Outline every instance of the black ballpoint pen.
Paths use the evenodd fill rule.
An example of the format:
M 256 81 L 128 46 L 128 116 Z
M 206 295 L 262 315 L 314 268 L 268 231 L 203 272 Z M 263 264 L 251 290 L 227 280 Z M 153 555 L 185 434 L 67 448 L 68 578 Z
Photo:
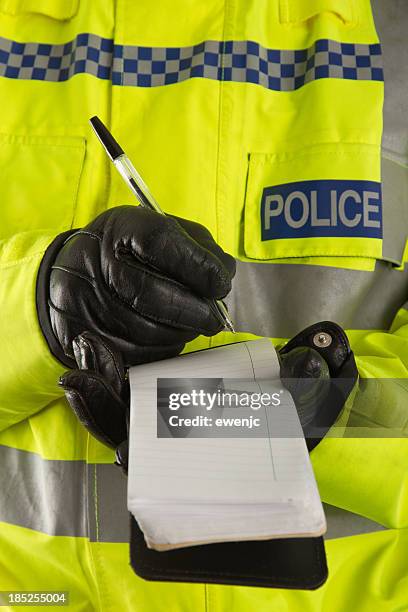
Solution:
M 122 177 L 139 201 L 141 205 L 163 215 L 166 215 L 153 196 L 145 183 L 123 150 L 103 123 L 96 115 L 90 119 L 90 123 L 109 157 Z M 214 300 L 214 304 L 218 315 L 225 328 L 235 333 L 234 327 L 227 310 L 225 306 L 221 300 Z

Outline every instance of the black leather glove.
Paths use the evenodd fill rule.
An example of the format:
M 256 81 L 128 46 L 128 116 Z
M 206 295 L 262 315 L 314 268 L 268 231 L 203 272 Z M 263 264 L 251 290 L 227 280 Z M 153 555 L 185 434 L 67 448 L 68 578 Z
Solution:
M 358 376 L 353 354 L 344 331 L 335 323 L 323 322 L 312 325 L 288 342 L 279 352 L 282 380 L 293 396 L 310 451 L 314 448 L 337 418 L 357 380 Z M 64 389 L 68 400 L 75 413 L 88 430 L 102 442 L 116 449 L 117 462 L 127 471 L 127 440 L 129 405 L 129 387 L 123 364 L 114 348 L 94 334 L 82 333 L 73 343 L 78 369 L 65 373 L 60 379 L 60 384 Z
M 209 231 L 200 224 L 176 217 L 164 216 L 138 206 L 121 206 L 106 211 L 84 228 L 68 232 L 57 237 L 47 250 L 39 271 L 37 283 L 37 308 L 40 324 L 51 351 L 61 362 L 70 367 L 76 367 L 72 340 L 84 331 L 94 332 L 120 353 L 126 366 L 174 356 L 182 351 L 185 343 L 202 334 L 209 336 L 218 333 L 222 327 L 211 300 L 225 297 L 231 289 L 231 281 L 235 273 L 235 260 L 215 243 Z
M 73 350 L 78 368 L 65 373 L 59 380 L 59 385 L 63 387 L 67 398 L 73 410 L 81 422 L 93 436 L 108 446 L 115 449 L 128 438 L 129 414 L 129 386 L 126 372 L 120 353 L 106 340 L 90 332 L 85 332 L 73 340 Z
M 353 353 L 350 347 L 347 336 L 341 327 L 332 322 L 324 321 L 312 325 L 297 335 L 279 350 L 279 357 L 281 365 L 280 374 L 283 383 L 291 393 L 296 406 L 309 451 L 316 446 L 335 422 L 358 379 L 358 372 Z

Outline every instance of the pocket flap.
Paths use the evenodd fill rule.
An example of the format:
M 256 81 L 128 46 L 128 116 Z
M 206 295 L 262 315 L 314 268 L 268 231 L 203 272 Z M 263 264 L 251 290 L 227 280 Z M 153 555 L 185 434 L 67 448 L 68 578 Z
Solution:
M 355 19 L 352 0 L 280 0 L 280 20 L 282 24 L 294 24 L 303 22 L 319 14 L 326 12 L 332 13 L 341 19 L 344 23 L 349 25 L 355 22 Z
M 0 166 L 2 170 L 2 189 L 0 239 L 7 238 L 18 232 L 45 229 L 64 231 L 71 227 L 76 205 L 78 188 L 85 154 L 85 140 L 80 137 L 0 134 Z
M 30 13 L 35 13 L 44 15 L 54 19 L 63 21 L 68 20 L 75 16 L 78 10 L 79 0 L 0 0 L 0 12 L 15 16 Z
M 382 203 L 380 173 L 380 147 L 376 145 L 332 143 L 314 145 L 293 151 L 268 154 L 256 153 L 250 155 L 244 218 L 244 241 L 245 255 L 250 258 L 262 260 L 281 259 L 292 257 L 331 256 L 382 258 Z

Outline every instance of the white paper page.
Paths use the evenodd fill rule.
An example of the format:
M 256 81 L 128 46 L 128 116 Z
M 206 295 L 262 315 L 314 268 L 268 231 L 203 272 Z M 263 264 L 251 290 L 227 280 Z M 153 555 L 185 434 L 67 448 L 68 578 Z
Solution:
M 321 506 L 305 443 L 293 401 L 289 393 L 284 389 L 284 400 L 278 410 L 268 411 L 268 425 L 271 431 L 281 432 L 285 430 L 299 432 L 299 438 L 231 438 L 227 439 L 193 438 L 157 438 L 157 378 L 197 378 L 252 379 L 256 376 L 260 391 L 282 391 L 282 386 L 279 379 L 279 364 L 275 349 L 268 339 L 239 343 L 132 368 L 130 372 L 131 404 L 128 497 L 128 508 L 139 519 L 142 528 L 164 534 L 166 530 L 158 524 L 160 513 L 170 513 L 173 506 L 177 514 L 182 507 L 197 504 L 201 513 L 206 506 L 211 513 L 213 506 L 244 504 L 253 510 L 255 504 L 288 503 L 292 508 L 292 524 L 297 529 L 305 523 L 301 517 L 306 503 L 309 516 L 305 529 L 324 520 L 323 510 L 316 519 L 315 513 Z M 277 524 L 276 533 L 288 528 L 288 506 L 281 514 L 281 528 Z M 214 526 L 205 529 L 201 520 L 201 528 L 197 528 L 203 538 L 214 531 Z M 179 531 L 180 538 L 188 538 L 188 529 L 192 527 L 193 521 Z M 260 533 L 269 533 L 267 522 L 263 519 L 259 525 Z M 234 533 L 241 533 L 238 520 L 230 527 Z M 172 538 L 177 538 L 177 526 L 171 528 Z M 263 510 L 268 518 L 277 510 Z M 148 518 L 146 524 L 142 517 L 154 517 L 155 525 Z

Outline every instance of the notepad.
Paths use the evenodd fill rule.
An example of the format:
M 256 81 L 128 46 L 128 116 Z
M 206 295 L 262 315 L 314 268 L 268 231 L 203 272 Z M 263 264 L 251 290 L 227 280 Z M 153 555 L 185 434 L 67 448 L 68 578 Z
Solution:
M 139 524 L 149 548 L 161 550 L 218 542 L 294 537 L 311 537 L 322 535 L 326 529 L 325 517 L 294 401 L 279 379 L 279 363 L 275 349 L 269 340 L 262 339 L 214 348 L 135 367 L 130 369 L 131 404 L 129 442 L 128 508 Z M 180 433 L 179 425 L 170 425 L 190 416 L 191 407 L 191 417 L 200 416 L 213 420 L 210 426 L 187 423 Z M 239 403 L 258 398 L 263 393 L 265 398 L 280 399 L 271 405 L 254 408 Z M 203 406 L 193 407 L 186 404 L 194 391 L 204 402 Z M 251 417 L 261 422 L 261 430 L 242 424 L 243 420 Z M 165 398 L 171 397 L 172 408 L 160 405 L 163 388 Z M 228 408 L 216 404 L 217 398 L 232 400 Z M 180 405 L 181 393 L 169 393 L 173 389 L 179 389 L 182 380 L 184 406 Z

